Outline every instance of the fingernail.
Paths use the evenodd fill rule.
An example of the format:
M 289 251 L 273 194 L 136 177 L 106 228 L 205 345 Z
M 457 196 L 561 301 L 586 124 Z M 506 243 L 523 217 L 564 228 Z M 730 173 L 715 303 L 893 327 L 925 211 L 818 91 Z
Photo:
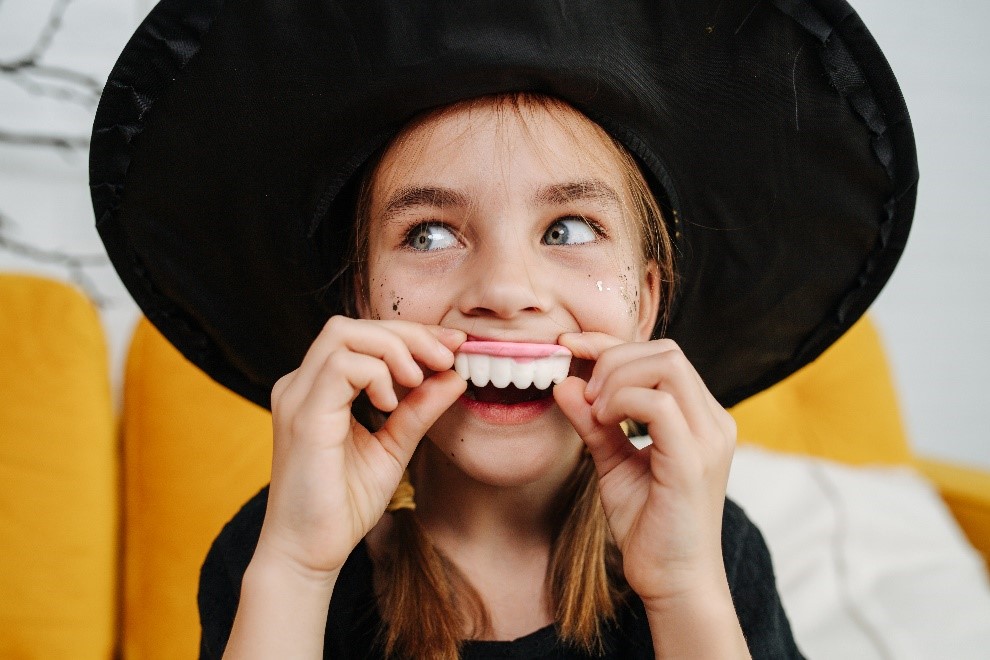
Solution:
M 442 327 L 440 331 L 441 336 L 446 338 L 453 339 L 462 339 L 466 337 L 466 334 L 462 331 L 450 328 Z
M 446 359 L 453 360 L 454 356 L 453 352 L 446 346 L 437 340 L 437 349 L 439 354 Z
M 596 395 L 599 386 L 599 382 L 597 377 L 593 375 L 589 380 L 586 387 L 586 393 L 591 396 Z

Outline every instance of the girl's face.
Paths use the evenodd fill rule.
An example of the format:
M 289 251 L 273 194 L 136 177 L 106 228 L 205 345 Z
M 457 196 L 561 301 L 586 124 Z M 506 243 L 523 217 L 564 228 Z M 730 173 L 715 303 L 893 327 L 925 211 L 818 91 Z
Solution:
M 400 319 L 460 329 L 477 340 L 554 343 L 562 333 L 600 331 L 632 342 L 649 340 L 659 304 L 656 266 L 644 263 L 638 221 L 631 216 L 633 205 L 618 155 L 599 128 L 573 110 L 529 104 L 509 108 L 492 104 L 448 110 L 409 129 L 385 154 L 371 181 L 368 258 L 362 316 L 377 319 Z M 566 465 L 569 471 L 580 452 L 581 441 L 550 396 L 544 405 L 526 406 L 523 413 L 498 417 L 483 415 L 461 397 L 432 428 L 428 437 L 456 468 L 475 480 L 496 485 L 529 484 Z M 587 375 L 591 365 L 574 362 L 571 371 Z

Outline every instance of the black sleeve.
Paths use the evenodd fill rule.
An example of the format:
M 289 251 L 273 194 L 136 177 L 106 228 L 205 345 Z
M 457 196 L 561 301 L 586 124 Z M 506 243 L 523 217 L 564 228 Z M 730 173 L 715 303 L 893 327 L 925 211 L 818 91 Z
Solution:
M 734 606 L 753 660 L 803 658 L 796 644 L 778 593 L 769 551 L 759 530 L 736 504 L 727 499 L 723 522 L 723 556 Z
M 199 660 L 220 660 L 228 640 L 239 601 L 242 578 L 256 547 L 267 503 L 267 487 L 248 502 L 223 529 L 213 543 L 201 569 L 198 594 L 198 603 L 201 628 Z
M 201 569 L 198 596 L 201 629 L 200 660 L 220 660 L 229 638 L 240 597 L 242 579 L 256 549 L 267 505 L 268 491 L 267 486 L 244 505 L 231 521 L 227 523 L 213 543 Z M 360 543 L 350 555 L 341 570 L 331 598 L 325 637 L 325 658 L 352 660 L 380 657 L 376 646 L 380 620 L 375 604 L 371 561 L 364 544 Z

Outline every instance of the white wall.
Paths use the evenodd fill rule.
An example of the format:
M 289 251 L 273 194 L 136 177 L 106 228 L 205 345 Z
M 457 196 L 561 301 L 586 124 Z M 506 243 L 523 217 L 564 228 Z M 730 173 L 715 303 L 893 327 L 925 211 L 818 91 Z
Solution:
M 976 0 L 865 0 L 854 4 L 882 48 L 898 78 L 914 123 L 921 174 L 915 222 L 905 254 L 891 281 L 873 307 L 885 338 L 898 382 L 908 428 L 915 446 L 923 453 L 974 462 L 990 467 L 990 344 L 990 110 L 990 43 L 984 30 L 990 22 L 990 4 Z
M 990 100 L 990 47 L 980 31 L 990 22 L 990 6 L 976 0 L 944 0 L 938 4 L 916 0 L 863 0 L 854 4 L 884 49 L 900 81 L 914 122 L 922 170 L 915 227 L 903 261 L 873 310 L 889 346 L 910 434 L 917 449 L 926 454 L 990 466 L 990 441 L 985 430 L 990 409 L 990 352 L 984 344 L 990 331 L 990 223 L 985 220 L 990 201 L 987 161 L 990 143 L 986 105 Z M 6 0 L 0 3 L 0 62 L 10 64 L 35 50 L 36 62 L 0 76 L 0 269 L 46 273 L 77 282 L 100 301 L 112 345 L 117 374 L 136 311 L 106 261 L 93 222 L 87 187 L 86 144 L 97 94 L 115 58 L 138 21 L 153 3 L 148 0 Z M 64 17 L 50 41 L 41 38 L 53 9 Z M 24 139 L 44 142 L 54 136 L 69 138 L 67 148 L 24 143 Z M 93 78 L 89 81 L 65 74 L 62 67 Z

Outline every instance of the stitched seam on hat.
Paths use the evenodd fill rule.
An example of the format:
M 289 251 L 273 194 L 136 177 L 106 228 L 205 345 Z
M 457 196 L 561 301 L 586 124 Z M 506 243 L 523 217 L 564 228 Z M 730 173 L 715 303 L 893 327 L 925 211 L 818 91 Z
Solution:
M 879 220 L 877 240 L 864 261 L 864 265 L 852 286 L 839 301 L 834 312 L 835 323 L 825 330 L 821 326 L 795 352 L 793 358 L 754 383 L 731 390 L 720 404 L 731 406 L 770 386 L 811 361 L 819 355 L 864 313 L 892 272 L 903 248 L 890 252 L 891 239 L 897 228 L 899 237 L 905 236 L 910 225 L 910 218 L 897 223 L 899 202 L 916 187 L 917 176 L 898 181 L 897 157 L 889 130 L 891 126 L 866 75 L 841 36 L 843 25 L 859 18 L 845 2 L 835 2 L 833 7 L 839 14 L 831 25 L 811 3 L 800 3 L 793 0 L 772 0 L 773 4 L 821 42 L 820 58 L 833 87 L 841 95 L 872 134 L 871 149 L 893 184 L 893 193 L 883 205 L 884 218 Z M 886 275 L 877 275 L 878 267 L 887 270 Z

